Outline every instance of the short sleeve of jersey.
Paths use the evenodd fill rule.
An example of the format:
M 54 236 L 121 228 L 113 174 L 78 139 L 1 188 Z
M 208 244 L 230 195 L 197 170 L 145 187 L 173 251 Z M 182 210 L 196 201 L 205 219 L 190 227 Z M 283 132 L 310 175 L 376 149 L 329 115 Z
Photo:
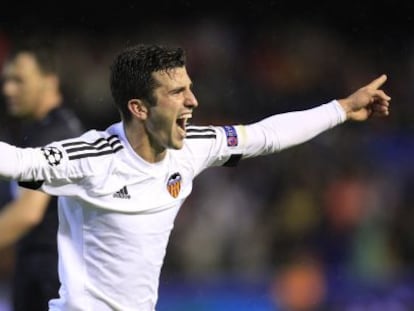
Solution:
M 186 152 L 188 161 L 191 161 L 196 175 L 206 168 L 213 166 L 235 166 L 242 157 L 245 141 L 244 126 L 240 125 L 226 125 L 222 126 L 188 126 L 184 152 Z

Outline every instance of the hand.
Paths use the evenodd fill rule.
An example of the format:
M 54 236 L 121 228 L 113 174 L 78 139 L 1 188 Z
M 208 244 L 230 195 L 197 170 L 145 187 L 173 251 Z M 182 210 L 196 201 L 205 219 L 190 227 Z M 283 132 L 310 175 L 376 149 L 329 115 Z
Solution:
M 367 85 L 361 88 L 346 98 L 338 100 L 346 113 L 348 120 L 360 121 L 364 121 L 371 117 L 384 117 L 389 115 L 389 102 L 391 99 L 383 90 L 379 89 L 385 82 L 387 80 L 387 76 L 383 74 L 379 77 L 371 82 Z

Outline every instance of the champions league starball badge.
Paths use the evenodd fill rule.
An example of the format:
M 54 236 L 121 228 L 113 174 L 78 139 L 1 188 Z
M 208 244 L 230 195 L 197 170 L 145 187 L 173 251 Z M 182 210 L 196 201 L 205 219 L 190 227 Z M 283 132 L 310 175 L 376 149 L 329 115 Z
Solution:
M 167 189 L 169 193 L 170 193 L 172 197 L 176 198 L 179 194 L 181 187 L 182 178 L 180 174 L 178 172 L 173 174 L 169 177 L 169 178 L 167 182 Z
M 54 147 L 43 147 L 41 149 L 46 159 L 51 166 L 55 166 L 59 165 L 63 157 L 63 155 L 61 151 L 58 148 Z

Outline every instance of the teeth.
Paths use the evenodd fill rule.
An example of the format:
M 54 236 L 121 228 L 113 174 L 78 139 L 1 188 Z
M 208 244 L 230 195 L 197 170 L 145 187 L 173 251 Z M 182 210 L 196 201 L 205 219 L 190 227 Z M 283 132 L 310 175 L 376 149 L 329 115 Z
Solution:
M 192 114 L 191 113 L 187 113 L 182 115 L 178 118 L 178 120 L 182 120 L 184 122 L 182 123 L 185 127 L 188 123 L 190 118 L 191 119 L 192 118 Z
M 192 114 L 185 114 L 181 116 L 180 115 L 180 119 L 187 119 L 192 118 Z

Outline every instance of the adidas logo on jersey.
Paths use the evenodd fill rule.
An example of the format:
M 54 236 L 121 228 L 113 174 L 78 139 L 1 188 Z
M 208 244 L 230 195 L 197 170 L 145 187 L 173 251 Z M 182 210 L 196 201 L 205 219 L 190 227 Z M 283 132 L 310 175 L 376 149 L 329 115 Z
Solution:
M 125 199 L 129 199 L 132 197 L 129 194 L 126 186 L 124 186 L 124 187 L 120 189 L 120 190 L 113 194 L 114 199 L 115 198 Z

